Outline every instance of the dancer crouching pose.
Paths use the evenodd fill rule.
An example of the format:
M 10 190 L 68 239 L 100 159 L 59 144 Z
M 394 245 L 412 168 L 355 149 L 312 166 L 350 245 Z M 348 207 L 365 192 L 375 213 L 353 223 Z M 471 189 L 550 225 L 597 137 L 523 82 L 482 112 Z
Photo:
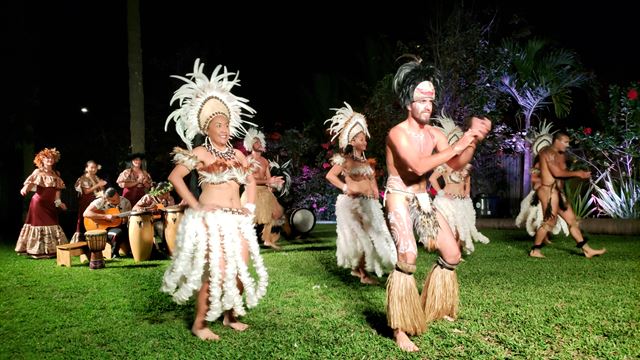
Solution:
M 429 124 L 435 93 L 435 68 L 422 65 L 418 60 L 401 65 L 393 80 L 394 91 L 398 96 L 401 104 L 407 111 L 407 119 L 391 129 L 388 135 L 386 149 L 386 161 L 389 174 L 385 198 L 391 232 L 396 244 L 398 256 L 396 267 L 387 280 L 387 317 L 389 326 L 393 329 L 395 342 L 403 351 L 419 351 L 418 347 L 409 339 L 408 335 L 417 335 L 426 331 L 427 322 L 441 318 L 457 316 L 458 300 L 458 287 L 455 269 L 461 258 L 460 250 L 449 226 L 443 216 L 433 209 L 427 190 L 426 173 L 445 163 L 455 169 L 460 169 L 469 162 L 474 153 L 476 142 L 482 140 L 491 127 L 490 120 L 474 118 L 470 129 L 451 147 L 442 132 Z M 413 230 L 414 224 L 422 243 L 429 247 L 438 249 L 440 257 L 427 277 L 421 300 L 413 275 L 416 270 L 417 248 Z
M 329 131 L 333 136 L 332 140 L 338 137 L 340 149 L 345 153 L 334 155 L 332 159 L 333 166 L 327 174 L 326 179 L 337 188 L 342 190 L 343 194 L 338 196 L 336 203 L 337 232 L 336 253 L 338 265 L 352 270 L 351 274 L 359 278 L 363 284 L 377 284 L 376 280 L 371 278 L 367 272 L 375 272 L 379 277 L 394 267 L 397 259 L 396 249 L 386 224 L 379 199 L 379 193 L 374 171 L 375 164 L 366 158 L 364 153 L 369 135 L 365 117 L 361 114 L 353 111 L 349 104 L 345 103 L 345 107 L 336 110 L 336 115 L 326 121 L 331 123 Z
M 237 316 L 245 315 L 245 301 L 248 308 L 254 307 L 265 294 L 268 282 L 268 275 L 259 252 L 259 248 L 253 226 L 255 182 L 252 176 L 252 167 L 242 153 L 228 146 L 230 139 L 244 133 L 242 116 L 256 112 L 246 104 L 247 100 L 233 95 L 229 90 L 239 82 L 237 75 L 217 66 L 209 80 L 203 72 L 203 66 L 197 58 L 189 78 L 175 76 L 186 83 L 175 92 L 171 102 L 178 99 L 182 107 L 174 111 L 167 120 L 167 124 L 173 119 L 179 134 L 190 150 L 193 137 L 199 133 L 207 136 L 204 144 L 189 151 L 177 148 L 173 152 L 176 165 L 168 178 L 177 192 L 188 205 L 177 232 L 176 249 L 170 265 L 164 275 L 162 291 L 171 294 L 176 302 L 184 303 L 197 293 L 196 313 L 192 329 L 193 334 L 204 340 L 215 340 L 220 338 L 208 328 L 207 321 L 214 321 L 224 313 L 223 324 L 239 331 L 245 330 L 249 326 L 237 320 Z M 183 178 L 194 169 L 198 171 L 202 192 L 198 200 L 190 191 Z M 242 183 L 247 190 L 247 203 L 241 208 L 239 189 Z M 257 276 L 257 283 L 248 269 L 250 256 Z

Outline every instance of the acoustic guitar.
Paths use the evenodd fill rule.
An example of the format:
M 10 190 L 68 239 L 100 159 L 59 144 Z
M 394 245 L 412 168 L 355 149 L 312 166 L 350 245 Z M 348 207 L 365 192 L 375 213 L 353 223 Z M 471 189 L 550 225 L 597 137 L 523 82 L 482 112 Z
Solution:
M 113 220 L 96 219 L 96 220 L 84 217 L 84 226 L 87 231 L 92 230 L 105 230 L 108 228 L 117 227 L 121 225 L 124 217 L 130 216 L 131 211 L 121 213 L 118 208 L 111 208 L 105 211 L 95 210 L 93 211 L 101 214 L 108 214 L 117 216 L 111 219 Z

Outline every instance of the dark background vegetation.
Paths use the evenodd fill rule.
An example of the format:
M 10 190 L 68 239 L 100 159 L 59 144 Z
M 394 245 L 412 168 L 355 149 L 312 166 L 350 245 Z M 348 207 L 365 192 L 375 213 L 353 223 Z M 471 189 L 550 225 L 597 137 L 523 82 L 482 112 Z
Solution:
M 168 101 L 180 82 L 168 76 L 190 72 L 194 59 L 200 57 L 209 72 L 219 63 L 234 71 L 240 70 L 242 85 L 235 93 L 247 98 L 258 113 L 255 120 L 266 131 L 312 128 L 317 143 L 329 140 L 322 130 L 322 121 L 330 116 L 330 109 L 347 101 L 357 110 L 366 106 L 379 81 L 397 69 L 396 58 L 407 50 L 419 51 L 453 11 L 461 8 L 472 14 L 482 23 L 491 24 L 496 34 L 522 39 L 541 36 L 576 51 L 587 69 L 595 75 L 598 83 L 594 96 L 602 96 L 607 85 L 639 79 L 640 72 L 633 54 L 637 39 L 636 13 L 631 5 L 612 1 L 588 7 L 584 3 L 479 1 L 461 2 L 421 2 L 391 3 L 377 7 L 365 2 L 353 4 L 314 2 L 288 7 L 274 3 L 252 6 L 237 2 L 228 3 L 189 1 L 160 2 L 141 0 L 141 18 L 146 132 L 146 148 L 149 170 L 157 181 L 167 176 L 170 169 L 168 151 L 180 142 L 171 125 L 165 133 L 164 122 L 171 109 Z M 32 155 L 44 147 L 57 147 L 63 155 L 58 167 L 67 185 L 63 198 L 73 206 L 75 195 L 72 186 L 88 159 L 94 159 L 104 166 L 99 174 L 113 185 L 130 147 L 129 124 L 126 1 L 107 2 L 68 1 L 33 3 L 6 3 L 2 5 L 2 22 L 5 92 L 2 123 L 5 127 L 2 149 L 0 192 L 3 218 L 7 221 L 2 240 L 11 243 L 16 238 L 29 202 L 18 194 L 23 179 L 33 170 Z M 597 127 L 593 96 L 577 93 L 574 107 L 565 124 L 584 124 Z M 72 209 L 61 217 L 67 233 L 75 217 Z M 80 113 L 80 107 L 89 107 L 89 114 Z

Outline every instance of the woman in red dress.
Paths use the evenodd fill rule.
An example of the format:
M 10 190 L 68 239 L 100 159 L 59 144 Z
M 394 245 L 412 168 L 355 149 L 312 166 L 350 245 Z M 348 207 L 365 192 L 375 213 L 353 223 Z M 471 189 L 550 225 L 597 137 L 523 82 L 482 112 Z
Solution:
M 123 190 L 122 195 L 130 201 L 132 205 L 137 203 L 146 193 L 152 187 L 152 179 L 149 173 L 143 169 L 143 162 L 144 154 L 140 153 L 134 153 L 127 158 L 130 162 L 130 167 L 121 172 L 118 177 L 116 182 Z
M 36 192 L 31 199 L 25 223 L 20 233 L 15 250 L 18 254 L 29 255 L 34 258 L 51 258 L 56 256 L 56 246 L 68 243 L 67 238 L 59 224 L 58 214 L 59 210 L 67 210 L 66 205 L 60 200 L 61 190 L 66 187 L 58 172 L 53 168 L 60 158 L 60 153 L 54 148 L 50 149 L 45 148 L 36 155 L 34 162 L 37 167 L 29 177 L 25 180 L 24 185 L 20 192 L 23 197 L 30 191 Z
M 78 211 L 76 231 L 72 237 L 71 242 L 85 241 L 84 234 L 86 230 L 84 224 L 84 219 L 83 215 L 84 211 L 92 201 L 101 196 L 107 182 L 96 175 L 101 166 L 91 159 L 86 164 L 84 174 L 76 180 L 74 187 L 77 192 L 79 197 L 78 204 Z

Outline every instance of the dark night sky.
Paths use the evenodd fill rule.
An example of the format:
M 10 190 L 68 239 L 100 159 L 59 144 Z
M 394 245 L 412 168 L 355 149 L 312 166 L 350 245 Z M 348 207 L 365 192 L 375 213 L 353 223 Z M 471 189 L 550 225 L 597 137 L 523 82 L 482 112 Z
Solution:
M 205 71 L 211 72 L 216 64 L 223 64 L 233 71 L 240 70 L 242 85 L 235 93 L 248 98 L 257 111 L 256 122 L 268 128 L 275 122 L 283 122 L 287 126 L 303 123 L 313 116 L 325 118 L 329 115 L 328 107 L 339 105 L 345 100 L 356 106 L 361 99 L 356 99 L 360 84 L 371 85 L 384 74 L 395 70 L 392 49 L 385 47 L 397 40 L 423 40 L 435 12 L 448 9 L 439 2 L 393 2 L 384 7 L 372 7 L 370 3 L 362 3 L 357 7 L 346 3 L 310 2 L 287 8 L 274 2 L 252 8 L 242 2 L 201 2 L 186 0 L 162 4 L 158 1 L 141 0 L 142 43 L 144 60 L 145 114 L 148 131 L 165 140 L 160 147 L 148 152 L 164 153 L 171 149 L 163 143 L 181 144 L 171 125 L 169 135 L 162 132 L 166 116 L 170 113 L 169 100 L 180 81 L 168 78 L 173 74 L 185 75 L 198 56 L 206 63 Z M 104 164 L 106 173 L 119 171 L 119 162 L 129 143 L 128 121 L 129 117 L 126 15 L 126 1 L 76 1 L 3 3 L 1 27 L 4 39 L 5 87 L 11 94 L 4 98 L 8 109 L 4 115 L 10 129 L 7 153 L 12 160 L 0 164 L 2 171 L 16 178 L 3 185 L 16 193 L 25 175 L 21 158 L 25 152 L 21 142 L 32 138 L 36 150 L 55 146 L 62 150 L 64 171 L 70 182 L 80 175 L 85 161 L 90 157 Z M 534 34 L 557 40 L 565 47 L 576 50 L 586 65 L 605 83 L 623 83 L 640 79 L 640 68 L 633 54 L 637 46 L 637 10 L 610 0 L 591 8 L 583 2 L 570 9 L 556 1 L 517 2 L 493 0 L 464 2 L 466 8 L 485 15 L 492 9 L 498 9 L 497 17 L 512 18 L 515 13 L 530 24 Z M 370 53 L 378 54 L 373 66 L 364 66 Z M 330 106 L 309 108 L 309 98 Z M 312 87 L 320 78 L 324 84 L 324 92 Z M 79 113 L 82 106 L 90 108 L 90 116 Z M 154 147 L 154 139 L 147 139 L 147 147 Z M 114 130 L 122 133 L 114 139 Z
M 190 70 L 195 58 L 200 57 L 206 64 L 205 71 L 211 71 L 218 62 L 233 71 L 240 70 L 242 85 L 236 92 L 248 98 L 258 112 L 257 121 L 261 123 L 280 121 L 290 124 L 305 120 L 300 95 L 314 96 L 310 87 L 317 76 L 344 79 L 337 85 L 352 86 L 359 82 L 372 83 L 372 75 L 364 72 L 362 64 L 366 45 L 380 45 L 385 40 L 421 38 L 433 17 L 429 14 L 443 7 L 425 4 L 424 11 L 405 11 L 397 6 L 385 8 L 330 6 L 317 2 L 306 3 L 304 8 L 283 8 L 276 4 L 250 9 L 245 6 L 223 7 L 189 0 L 166 4 L 141 0 L 142 41 L 144 60 L 145 105 L 151 115 L 170 112 L 168 102 L 172 93 L 181 83 L 168 77 L 172 74 L 183 74 Z M 74 127 L 80 106 L 88 106 L 98 118 L 110 120 L 128 117 L 128 79 L 125 5 L 123 1 L 105 2 L 64 1 L 46 5 L 25 17 L 17 27 L 17 41 L 26 34 L 32 45 L 22 45 L 26 59 L 17 54 L 17 61 L 25 60 L 37 74 L 33 80 L 38 86 L 44 112 L 66 118 Z M 638 33 L 630 10 L 611 2 L 595 7 L 578 6 L 570 11 L 553 7 L 553 2 L 538 2 L 534 4 L 496 5 L 500 1 L 465 2 L 466 7 L 479 13 L 498 6 L 498 16 L 507 17 L 517 12 L 530 23 L 534 33 L 558 40 L 562 45 L 576 50 L 586 65 L 605 82 L 620 82 L 640 78 L 640 72 L 633 56 L 632 34 Z M 337 97 L 345 92 L 335 90 Z M 150 120 L 163 123 L 163 118 Z M 337 105 L 344 99 L 335 99 Z

